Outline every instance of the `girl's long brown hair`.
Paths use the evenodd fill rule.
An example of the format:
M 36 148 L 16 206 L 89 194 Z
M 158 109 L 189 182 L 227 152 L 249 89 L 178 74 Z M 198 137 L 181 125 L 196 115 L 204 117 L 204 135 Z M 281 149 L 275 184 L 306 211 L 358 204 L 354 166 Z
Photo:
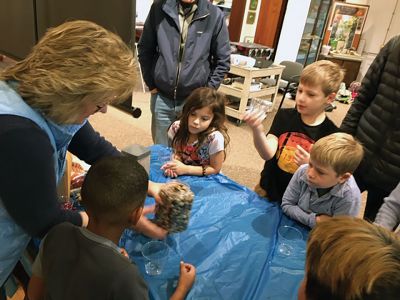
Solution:
M 180 126 L 172 141 L 172 147 L 179 152 L 187 145 L 189 138 L 188 119 L 190 114 L 194 111 L 208 106 L 214 115 L 212 121 L 207 129 L 198 135 L 198 145 L 202 145 L 206 139 L 208 135 L 214 131 L 220 131 L 224 138 L 224 153 L 226 157 L 226 149 L 230 141 L 229 135 L 227 133 L 227 128 L 225 125 L 226 118 L 225 111 L 226 97 L 214 89 L 206 87 L 202 87 L 194 90 L 187 99 L 183 107 L 182 114 L 180 118 Z

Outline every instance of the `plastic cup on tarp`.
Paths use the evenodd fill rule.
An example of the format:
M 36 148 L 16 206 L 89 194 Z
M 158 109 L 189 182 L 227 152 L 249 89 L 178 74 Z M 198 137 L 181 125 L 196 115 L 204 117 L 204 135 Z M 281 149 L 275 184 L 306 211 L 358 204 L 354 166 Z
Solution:
M 288 256 L 292 255 L 296 244 L 303 240 L 303 236 L 300 230 L 299 230 L 294 227 L 285 225 L 278 228 L 278 252 L 279 254 L 284 256 Z
M 165 242 L 161 241 L 151 241 L 143 245 L 141 252 L 145 260 L 145 270 L 148 275 L 155 276 L 159 275 L 162 273 L 164 265 L 167 260 L 169 251 L 169 247 Z

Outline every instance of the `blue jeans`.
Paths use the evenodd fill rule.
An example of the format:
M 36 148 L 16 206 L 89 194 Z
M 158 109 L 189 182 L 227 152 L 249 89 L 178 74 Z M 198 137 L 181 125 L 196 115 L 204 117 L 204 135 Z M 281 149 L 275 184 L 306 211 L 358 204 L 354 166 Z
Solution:
M 154 144 L 161 144 L 169 147 L 168 137 L 167 135 L 168 129 L 173 122 L 179 118 L 181 112 L 183 107 L 184 101 L 177 101 L 167 98 L 163 96 L 158 93 L 154 94 L 151 94 L 150 103 L 150 108 L 152 115 L 151 127 L 152 137 Z

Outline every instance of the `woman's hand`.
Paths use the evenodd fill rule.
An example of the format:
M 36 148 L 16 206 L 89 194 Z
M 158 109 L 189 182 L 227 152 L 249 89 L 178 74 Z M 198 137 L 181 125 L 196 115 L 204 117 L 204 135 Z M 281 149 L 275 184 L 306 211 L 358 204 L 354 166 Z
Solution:
M 163 186 L 163 183 L 158 183 L 151 181 L 149 181 L 148 190 L 148 195 L 153 197 L 157 203 L 158 203 L 162 204 L 162 200 L 159 194 L 161 186 Z
M 141 233 L 145 235 L 154 239 L 163 239 L 167 236 L 168 232 L 164 229 L 158 226 L 154 223 L 147 219 L 146 214 L 154 212 L 154 206 L 149 206 L 151 207 L 144 207 L 142 214 L 136 225 L 133 226 L 133 228 L 136 232 Z

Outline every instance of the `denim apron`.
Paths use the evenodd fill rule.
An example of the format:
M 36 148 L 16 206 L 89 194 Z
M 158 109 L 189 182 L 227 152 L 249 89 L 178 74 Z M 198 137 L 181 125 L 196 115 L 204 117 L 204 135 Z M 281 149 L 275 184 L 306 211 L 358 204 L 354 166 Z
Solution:
M 0 81 L 0 114 L 14 115 L 23 117 L 29 119 L 38 125 L 47 135 L 54 150 L 53 155 L 53 159 L 56 178 L 54 183 L 50 182 L 48 184 L 57 184 L 63 175 L 65 164 L 65 159 L 68 146 L 75 133 L 84 125 L 86 121 L 79 125 L 58 125 L 47 119 L 41 114 L 26 104 L 16 91 L 17 83 Z M 0 285 L 1 287 L 12 271 L 15 265 L 20 258 L 30 239 L 21 227 L 15 223 L 4 207 L 3 203 L 0 195 Z

